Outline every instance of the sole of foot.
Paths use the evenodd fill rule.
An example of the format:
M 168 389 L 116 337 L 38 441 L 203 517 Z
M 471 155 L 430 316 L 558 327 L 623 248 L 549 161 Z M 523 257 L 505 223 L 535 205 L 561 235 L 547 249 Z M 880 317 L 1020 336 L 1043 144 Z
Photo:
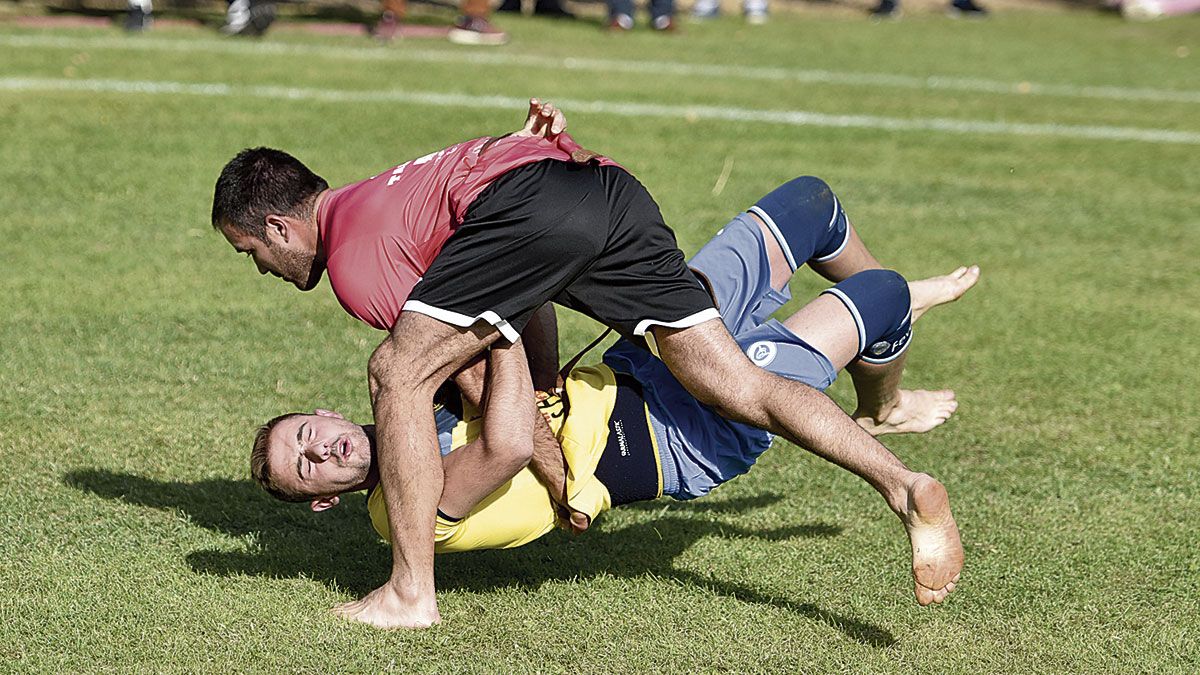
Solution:
M 951 512 L 947 492 L 941 483 L 926 474 L 920 474 L 909 484 L 907 498 L 907 511 L 902 518 L 910 539 L 912 550 L 912 571 L 917 602 L 923 606 L 942 603 L 960 581 L 964 558 L 959 532 Z

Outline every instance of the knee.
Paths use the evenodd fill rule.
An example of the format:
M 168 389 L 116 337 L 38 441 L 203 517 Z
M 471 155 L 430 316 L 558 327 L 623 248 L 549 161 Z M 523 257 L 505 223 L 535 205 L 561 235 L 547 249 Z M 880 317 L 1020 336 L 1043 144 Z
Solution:
M 796 267 L 806 262 L 836 255 L 845 238 L 847 225 L 844 214 L 833 191 L 825 181 L 815 176 L 800 176 L 782 185 L 758 201 L 750 210 L 766 221 Z
M 750 417 L 750 413 L 758 404 L 760 387 L 757 386 L 763 372 L 744 358 L 745 368 L 731 366 L 723 369 L 717 376 L 699 382 L 689 383 L 688 390 L 695 398 L 724 418 L 741 421 Z
M 854 317 L 859 329 L 859 354 L 862 359 L 874 363 L 882 363 L 895 359 L 905 350 L 911 337 L 911 299 L 907 280 L 894 270 L 874 269 L 860 272 L 844 280 L 825 292 L 837 296 Z
M 815 176 L 801 176 L 791 180 L 777 188 L 768 196 L 786 202 L 793 207 L 795 214 L 814 224 L 828 221 L 836 198 L 831 188 L 825 180 Z
M 869 269 L 857 273 L 840 283 L 856 287 L 876 299 L 878 303 L 885 305 L 902 314 L 906 314 L 911 302 L 909 287 L 906 278 L 895 270 L 885 269 Z
M 390 384 L 392 367 L 394 356 L 394 348 L 390 346 L 390 341 L 385 341 L 374 350 L 368 362 L 368 373 L 369 393 L 372 400 L 376 399 L 386 384 Z
M 414 367 L 417 361 L 404 354 L 402 348 L 389 338 L 380 344 L 372 354 L 368 362 L 368 376 L 369 388 L 372 401 L 382 392 L 408 391 L 416 394 L 420 392 L 423 385 L 427 384 L 424 374 Z M 429 396 L 433 395 L 431 390 Z
M 800 176 L 784 184 L 781 189 L 788 189 L 797 201 L 804 200 L 825 204 L 833 201 L 833 192 L 827 182 L 817 176 Z

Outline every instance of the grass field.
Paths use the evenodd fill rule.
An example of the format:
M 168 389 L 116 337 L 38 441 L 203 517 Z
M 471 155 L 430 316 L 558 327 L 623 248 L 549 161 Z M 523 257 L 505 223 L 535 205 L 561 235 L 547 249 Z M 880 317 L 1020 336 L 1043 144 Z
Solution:
M 0 671 L 330 671 L 1195 672 L 1200 666 L 1200 388 L 1200 37 L 1196 17 L 1138 26 L 1090 13 L 1012 13 L 974 24 L 926 14 L 879 26 L 851 16 L 782 16 L 754 30 L 731 18 L 667 39 L 645 31 L 614 39 L 590 25 L 508 20 L 514 43 L 491 52 L 417 40 L 379 49 L 360 39 L 281 34 L 261 42 L 223 42 L 200 30 L 169 29 L 131 40 L 114 30 L 0 28 L 0 448 L 9 466 L 0 482 Z M 695 504 L 661 502 L 612 512 L 578 540 L 556 533 L 520 550 L 443 557 L 437 562 L 443 625 L 429 631 L 385 633 L 333 619 L 327 608 L 377 587 L 389 570 L 388 550 L 370 531 L 362 498 L 324 515 L 271 500 L 247 479 L 249 433 L 268 416 L 323 404 L 368 419 L 364 361 L 382 336 L 346 317 L 325 284 L 309 295 L 259 275 L 207 225 L 213 183 L 221 165 L 241 147 L 264 144 L 288 149 L 338 185 L 468 137 L 512 130 L 522 117 L 520 99 L 534 94 L 564 102 L 576 138 L 629 166 L 653 192 L 688 252 L 758 196 L 797 174 L 826 177 L 876 254 L 911 278 L 978 261 L 985 277 L 968 298 L 921 321 L 909 359 L 909 385 L 958 391 L 959 415 L 931 435 L 887 439 L 909 465 L 935 474 L 949 487 L 967 552 L 963 583 L 945 606 L 922 610 L 913 603 L 904 532 L 869 487 L 798 449 L 780 444 L 751 473 Z M 563 315 L 563 353 L 572 353 L 594 334 L 589 321 Z M 793 290 L 806 299 L 822 286 L 803 274 Z M 848 381 L 830 393 L 852 407 Z

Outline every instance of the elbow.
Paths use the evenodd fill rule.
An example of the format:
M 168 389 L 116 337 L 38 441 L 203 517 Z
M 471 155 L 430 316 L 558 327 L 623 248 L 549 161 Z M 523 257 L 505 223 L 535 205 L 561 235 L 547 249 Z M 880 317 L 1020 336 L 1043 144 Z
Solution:
M 523 469 L 528 466 L 532 458 L 533 450 L 531 443 L 513 443 L 508 445 L 504 450 L 505 460 L 509 463 L 509 467 L 514 473 Z
M 533 453 L 533 447 L 531 443 L 518 444 L 512 455 L 514 463 L 518 465 L 518 470 L 522 469 L 529 465 L 532 459 Z
M 507 471 L 514 475 L 529 465 L 533 455 L 533 446 L 529 443 L 521 443 L 509 441 L 487 443 L 488 452 L 492 457 L 495 464 L 504 466 Z

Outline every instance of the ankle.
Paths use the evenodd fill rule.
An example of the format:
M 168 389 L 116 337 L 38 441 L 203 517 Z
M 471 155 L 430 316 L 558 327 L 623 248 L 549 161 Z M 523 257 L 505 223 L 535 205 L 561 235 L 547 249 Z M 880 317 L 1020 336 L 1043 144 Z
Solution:
M 896 394 L 883 399 L 872 401 L 866 405 L 860 403 L 859 405 L 851 416 L 853 419 L 870 421 L 876 424 L 881 424 L 885 422 L 898 405 L 900 400 L 898 391 Z
M 913 484 L 924 474 L 905 470 L 891 477 L 885 482 L 875 486 L 877 490 L 885 500 L 892 512 L 907 524 L 912 508 L 910 498 Z

